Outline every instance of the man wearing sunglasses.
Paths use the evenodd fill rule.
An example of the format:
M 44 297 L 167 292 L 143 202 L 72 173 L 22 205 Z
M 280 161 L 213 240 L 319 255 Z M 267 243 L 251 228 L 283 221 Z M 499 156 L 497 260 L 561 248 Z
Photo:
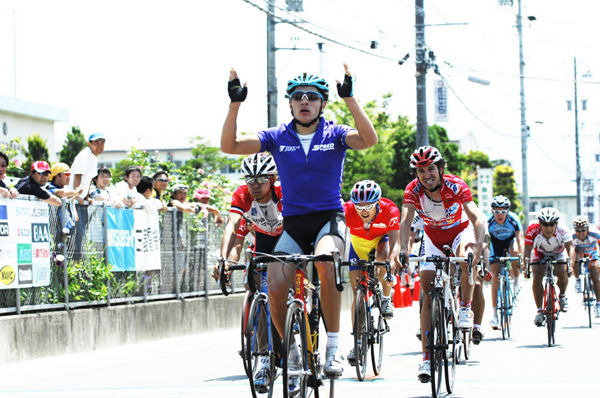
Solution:
M 538 216 L 538 223 L 534 223 L 529 226 L 525 235 L 525 245 L 523 255 L 523 265 L 531 258 L 531 262 L 537 262 L 547 257 L 557 260 L 566 260 L 573 257 L 573 239 L 567 228 L 558 224 L 560 217 L 559 211 L 550 207 L 540 209 Z M 543 302 L 543 280 L 545 268 L 544 264 L 532 265 L 533 278 L 532 289 L 537 311 L 534 321 L 535 325 L 539 327 L 544 325 Z M 559 303 L 562 311 L 566 312 L 568 308 L 568 303 L 565 295 L 568 283 L 567 265 L 555 265 L 554 270 L 558 278 L 557 284 L 559 288 Z
M 44 161 L 35 161 L 31 166 L 31 173 L 30 175 L 19 180 L 15 186 L 19 194 L 23 194 L 32 195 L 53 206 L 61 206 L 61 202 L 59 198 L 44 188 L 47 185 L 49 177 L 51 173 L 48 163 Z
M 575 248 L 571 262 L 576 280 L 576 292 L 582 293 L 580 274 L 580 268 L 576 261 L 578 259 L 587 257 L 591 261 L 587 264 L 596 298 L 595 313 L 596 318 L 600 318 L 600 283 L 598 262 L 599 258 L 599 250 L 600 232 L 594 228 L 590 228 L 589 222 L 586 216 L 579 215 L 573 221 L 574 232 L 573 233 L 573 241 Z
M 400 213 L 398 208 L 391 199 L 383 198 L 380 186 L 372 180 L 364 180 L 356 183 L 351 191 L 350 200 L 344 204 L 344 210 L 346 221 L 350 234 L 349 260 L 368 260 L 369 254 L 374 250 L 376 261 L 382 262 L 389 260 L 391 265 L 395 268 L 400 267 L 399 258 L 399 223 Z M 382 288 L 382 315 L 387 319 L 392 318 L 394 314 L 391 299 L 391 291 L 393 283 L 384 279 L 385 269 L 379 269 L 378 275 Z M 359 266 L 349 266 L 349 277 L 353 291 L 355 294 L 359 272 Z M 354 349 L 351 350 L 347 358 L 350 364 L 354 365 L 356 359 Z M 353 293 L 352 309 L 356 299 Z M 353 314 L 351 310 L 352 324 L 354 324 Z
M 419 148 L 411 155 L 410 162 L 411 171 L 416 178 L 406 186 L 405 190 L 400 229 L 400 250 L 407 259 L 409 255 L 408 247 L 410 227 L 416 212 L 425 224 L 421 254 L 428 256 L 444 256 L 443 247 L 447 244 L 458 257 L 466 256 L 468 251 L 472 251 L 474 259 L 474 266 L 478 263 L 486 237 L 485 217 L 474 202 L 469 188 L 463 180 L 451 174 L 444 174 L 446 163 L 437 147 L 424 146 Z M 420 264 L 420 273 L 421 295 L 424 299 L 420 314 L 421 336 L 427 336 L 431 325 L 431 298 L 430 294 L 432 282 L 435 275 L 435 264 L 428 262 Z M 474 284 L 469 284 L 468 267 L 466 263 L 460 263 L 462 271 L 461 281 L 462 291 L 457 326 L 462 329 L 472 329 L 474 316 L 471 306 L 473 299 Z M 430 364 L 430 354 L 426 338 L 421 338 L 423 361 L 419 365 L 417 375 L 420 382 L 428 383 L 431 377 Z
M 236 245 L 241 224 L 244 219 L 250 223 L 255 235 L 254 248 L 257 253 L 272 253 L 275 246 L 283 230 L 282 203 L 281 187 L 274 184 L 276 179 L 276 167 L 271 155 L 265 152 L 261 152 L 242 159 L 241 170 L 244 176 L 246 184 L 240 186 L 234 192 L 221 243 L 221 258 L 234 260 L 237 256 L 232 248 Z M 255 389 L 260 393 L 267 392 L 270 382 L 270 359 L 268 355 L 264 355 L 257 359 L 258 369 L 253 377 Z M 258 341 L 260 351 L 266 352 L 268 343 L 266 334 L 261 334 L 262 339 Z M 213 272 L 213 276 L 217 281 L 220 276 L 219 266 L 215 265 Z M 232 259 L 231 253 L 235 253 Z M 256 278 L 257 283 L 261 280 Z
M 338 95 L 343 99 L 352 114 L 356 128 L 327 121 L 322 116 L 328 100 L 329 87 L 326 81 L 318 76 L 304 73 L 288 81 L 287 92 L 290 108 L 293 118 L 290 123 L 266 129 L 255 135 L 237 136 L 237 115 L 242 102 L 247 96 L 247 86 L 242 86 L 235 70 L 231 69 L 228 87 L 231 102 L 221 135 L 221 150 L 226 153 L 245 154 L 267 151 L 274 157 L 282 187 L 283 203 L 284 230 L 274 252 L 288 254 L 303 253 L 328 254 L 335 250 L 343 254 L 345 226 L 341 195 L 341 186 L 346 149 L 365 149 L 377 143 L 377 134 L 370 120 L 353 96 L 353 80 L 347 65 L 344 64 L 345 72 L 344 81 L 337 84 Z M 342 361 L 338 354 L 339 325 L 341 305 L 341 293 L 335 288 L 333 264 L 329 262 L 316 262 L 316 266 L 321 282 L 321 298 L 323 318 L 328 328 L 324 372 L 327 377 L 337 377 L 343 373 Z M 286 267 L 269 267 L 269 303 L 274 324 L 281 335 L 284 329 L 288 283 L 293 283 L 293 269 Z M 289 359 L 294 364 L 296 357 Z
M 492 284 L 491 293 L 493 316 L 491 322 L 491 327 L 496 330 L 499 328 L 499 323 L 497 309 L 497 298 L 499 285 L 499 281 L 498 277 L 500 268 L 497 258 L 504 256 L 509 252 L 512 257 L 520 256 L 523 251 L 523 234 L 521 224 L 517 215 L 510 211 L 510 200 L 502 194 L 494 197 L 491 204 L 492 214 L 488 219 L 488 229 L 490 236 L 490 246 L 489 261 L 492 271 Z M 516 295 L 519 290 L 519 282 L 520 268 L 513 261 L 511 268 L 514 279 L 513 288 Z

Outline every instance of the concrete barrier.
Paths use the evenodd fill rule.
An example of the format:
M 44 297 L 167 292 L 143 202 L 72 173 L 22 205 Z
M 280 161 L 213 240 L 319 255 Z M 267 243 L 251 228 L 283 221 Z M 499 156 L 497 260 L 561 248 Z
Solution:
M 0 317 L 0 361 L 2 363 L 16 362 L 40 357 L 100 349 L 125 344 L 129 344 L 181 335 L 199 333 L 211 330 L 239 327 L 244 294 L 236 294 L 227 297 L 215 296 L 208 298 L 193 298 L 107 307 L 101 307 L 64 311 L 17 315 Z M 349 309 L 351 302 L 350 288 L 347 284 L 343 292 L 342 309 Z

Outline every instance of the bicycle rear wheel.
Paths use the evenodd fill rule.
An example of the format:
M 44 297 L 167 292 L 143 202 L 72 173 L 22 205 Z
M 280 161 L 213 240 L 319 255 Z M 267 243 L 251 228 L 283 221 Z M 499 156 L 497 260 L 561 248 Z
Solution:
M 306 398 L 307 387 L 307 383 L 310 372 L 308 360 L 307 334 L 306 323 L 303 310 L 299 302 L 292 302 L 288 307 L 286 318 L 284 333 L 284 356 L 282 361 L 283 365 L 283 398 L 294 397 Z M 289 357 L 291 352 L 297 348 L 300 357 L 298 369 L 290 369 Z M 291 385 L 298 386 L 292 391 L 287 387 Z
M 462 330 L 463 340 L 463 351 L 465 359 L 465 360 L 469 360 L 471 351 L 472 340 L 471 337 L 472 330 L 470 329 L 468 330 Z
M 379 296 L 375 296 L 371 306 L 371 319 L 373 323 L 372 327 L 371 339 L 370 346 L 371 344 L 371 357 L 374 375 L 379 375 L 381 368 L 383 356 L 383 344 L 384 336 L 388 330 L 388 326 L 386 321 L 381 314 L 381 301 Z
M 584 301 L 588 314 L 588 323 L 590 329 L 592 326 L 592 308 L 594 300 L 593 299 L 593 294 L 591 282 L 589 274 L 586 274 L 584 280 L 584 294 L 583 292 Z
M 507 338 L 505 326 L 507 314 L 506 295 L 507 295 L 506 288 L 506 278 L 502 277 L 499 285 L 498 296 L 500 312 L 500 328 L 502 332 L 502 339 L 504 340 Z
M 444 345 L 445 339 L 444 322 L 444 309 L 442 301 L 435 296 L 432 297 L 431 320 L 430 333 L 428 337 L 428 346 L 430 353 L 430 366 L 432 398 L 436 398 L 440 395 L 443 370 L 443 361 L 445 349 Z
M 368 326 L 369 320 L 369 316 L 365 294 L 361 289 L 358 289 L 356 295 L 356 299 L 354 311 L 354 325 L 353 329 L 355 357 L 356 357 L 355 364 L 357 377 L 359 381 L 363 381 L 366 374 L 367 362 L 367 356 L 369 349 L 369 330 Z
M 455 380 L 456 366 L 459 361 L 460 345 L 461 336 L 460 335 L 460 330 L 457 326 L 458 320 L 450 313 L 448 318 L 451 322 L 451 326 L 447 322 L 446 326 L 451 328 L 451 341 L 448 341 L 448 350 L 446 351 L 445 362 L 445 373 L 446 387 L 448 394 L 452 393 L 454 388 Z
M 268 347 L 268 343 L 267 309 L 267 301 L 264 296 L 258 296 L 252 302 L 249 313 L 247 327 L 246 351 L 247 367 L 249 371 L 248 377 L 253 398 L 257 398 L 259 392 L 255 390 L 254 377 L 258 368 L 261 355 L 270 355 Z M 267 346 L 260 350 L 261 341 Z M 273 378 L 273 374 L 271 374 L 271 379 Z M 270 358 L 271 362 L 274 359 Z M 272 363 L 271 370 L 273 369 Z
M 512 313 L 512 297 L 509 280 L 505 277 L 503 284 L 504 285 L 502 291 L 503 295 L 502 328 L 503 339 L 510 338 L 510 328 Z
M 546 306 L 545 311 L 547 331 L 547 344 L 550 348 L 554 342 L 554 334 L 555 324 L 554 311 L 555 313 L 554 291 L 553 286 L 547 283 L 546 288 Z

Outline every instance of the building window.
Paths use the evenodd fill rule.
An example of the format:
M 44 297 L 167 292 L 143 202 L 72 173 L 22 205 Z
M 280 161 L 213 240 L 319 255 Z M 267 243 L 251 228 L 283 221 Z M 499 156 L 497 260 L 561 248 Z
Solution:
M 588 212 L 587 215 L 588 219 L 590 223 L 594 223 L 594 212 Z
M 487 192 L 487 187 L 482 187 L 482 192 Z
M 530 212 L 534 212 L 537 211 L 538 206 L 538 202 L 537 201 L 534 201 L 530 202 Z
M 586 207 L 594 207 L 594 197 L 592 196 L 587 196 L 586 198 L 585 196 L 584 205 Z
M 596 162 L 600 162 L 600 154 L 596 154 L 595 156 L 595 160 Z

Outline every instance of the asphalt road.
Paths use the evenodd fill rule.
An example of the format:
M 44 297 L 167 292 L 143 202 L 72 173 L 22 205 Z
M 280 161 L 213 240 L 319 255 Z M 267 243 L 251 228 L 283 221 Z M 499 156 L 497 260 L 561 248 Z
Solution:
M 0 366 L 0 396 L 20 397 L 250 397 L 248 384 L 238 353 L 239 330 L 231 329 L 91 352 L 47 358 Z M 579 295 L 575 295 L 572 278 L 568 293 L 570 304 L 569 312 L 561 315 L 556 333 L 556 346 L 546 347 L 546 329 L 533 326 L 535 311 L 529 280 L 523 284 L 513 319 L 512 339 L 503 341 L 500 332 L 489 329 L 489 311 L 484 318 L 484 341 L 473 349 L 471 359 L 457 368 L 454 397 L 563 397 L 567 394 L 578 397 L 600 397 L 600 319 L 594 319 L 593 329 L 587 328 L 587 317 Z M 420 342 L 415 338 L 418 322 L 417 307 L 398 309 L 391 323 L 391 333 L 386 336 L 382 373 L 375 378 L 369 366 L 365 382 L 358 382 L 354 369 L 347 364 L 343 376 L 335 384 L 336 397 L 366 397 L 374 393 L 381 397 L 430 397 L 430 385 L 419 383 L 416 377 L 417 365 L 421 359 Z M 343 312 L 341 346 L 346 355 L 352 344 L 349 312 Z M 328 397 L 328 383 L 321 390 L 321 397 Z

